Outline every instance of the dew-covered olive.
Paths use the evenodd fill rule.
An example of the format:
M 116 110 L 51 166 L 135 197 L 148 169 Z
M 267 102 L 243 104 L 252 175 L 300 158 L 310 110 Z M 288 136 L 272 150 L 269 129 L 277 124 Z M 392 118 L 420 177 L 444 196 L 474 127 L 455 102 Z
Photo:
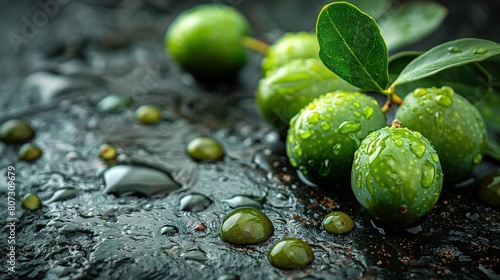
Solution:
M 265 77 L 260 80 L 256 93 L 256 103 L 258 111 L 264 120 L 285 138 L 288 129 L 290 119 L 296 114 L 313 99 L 323 94 L 337 90 L 354 91 L 358 89 L 349 84 L 325 67 L 323 63 L 317 58 L 312 58 L 308 59 L 295 59 L 272 71 Z
M 250 29 L 247 21 L 243 15 L 237 10 L 229 6 L 217 4 L 205 4 L 193 8 L 183 12 L 171 23 L 166 33 L 165 40 L 165 45 L 166 49 L 170 55 L 183 69 L 191 74 L 196 78 L 202 80 L 225 80 L 234 77 L 238 71 L 244 66 L 247 60 L 248 52 L 242 43 L 243 38 L 248 35 Z
M 295 33 L 286 33 L 279 39 L 275 43 L 271 45 L 262 61 L 262 72 L 264 76 L 267 76 L 271 71 L 284 65 L 295 59 L 319 58 L 318 54 L 319 50 L 319 45 L 315 34 L 306 32 L 299 32 Z
M 313 100 L 307 105 L 291 120 L 286 142 L 286 149 L 291 165 L 297 168 L 306 178 L 314 183 L 322 185 L 333 185 L 349 180 L 354 154 L 361 140 L 371 132 L 381 128 L 386 124 L 385 117 L 374 98 L 358 92 L 337 91 L 332 93 L 328 93 Z
M 12 119 L 3 123 L 0 127 L 0 140 L 6 143 L 22 143 L 27 141 L 34 137 L 36 131 L 32 127 L 27 121 L 20 119 Z
M 394 127 L 385 127 L 370 134 L 361 142 L 360 148 L 356 151 L 352 169 L 351 186 L 357 200 L 370 214 L 383 223 L 396 227 L 404 227 L 413 224 L 425 215 L 436 203 L 441 192 L 443 180 L 443 174 L 438 154 L 427 139 L 418 132 L 412 131 L 406 128 Z
M 429 140 L 438 152 L 441 162 L 446 181 L 455 181 L 463 179 L 470 175 L 473 167 L 481 161 L 486 149 L 488 140 L 485 122 L 477 109 L 468 101 L 447 86 L 440 88 L 418 88 L 404 98 L 403 104 L 398 109 L 395 117 L 400 120 L 403 126 L 419 132 Z
M 220 230 L 221 239 L 226 242 L 239 245 L 244 245 L 261 243 L 265 241 L 273 234 L 274 228 L 269 218 L 259 210 L 251 207 L 242 207 L 233 210 L 224 217 Z
M 40 207 L 42 203 L 38 195 L 34 193 L 27 193 L 22 199 L 22 203 L 21 203 L 23 207 L 32 210 L 34 210 Z
M 23 145 L 22 145 L 18 153 L 18 158 L 21 160 L 29 161 L 33 161 L 37 159 L 42 155 L 42 151 L 41 150 L 36 144 L 31 143 L 27 143 Z
M 351 231 L 355 226 L 354 222 L 350 216 L 343 212 L 339 211 L 335 211 L 328 214 L 324 219 L 322 223 L 324 229 L 329 232 L 338 235 L 345 234 Z
M 300 269 L 305 267 L 312 263 L 314 259 L 314 254 L 312 249 L 309 244 L 298 238 L 291 237 L 287 237 L 275 243 L 270 249 L 268 255 L 268 259 L 270 263 L 274 266 L 278 268 L 291 270 L 294 269 Z
M 215 161 L 219 160 L 223 158 L 225 154 L 224 149 L 221 143 L 216 139 L 211 137 L 205 136 L 201 136 L 193 139 L 189 142 L 186 148 L 187 153 L 193 160 L 200 161 Z

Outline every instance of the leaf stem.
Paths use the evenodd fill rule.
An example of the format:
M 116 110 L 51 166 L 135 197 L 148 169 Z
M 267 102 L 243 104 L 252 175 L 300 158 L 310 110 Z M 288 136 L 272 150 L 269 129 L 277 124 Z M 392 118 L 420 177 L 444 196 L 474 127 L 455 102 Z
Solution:
M 262 54 L 266 54 L 269 48 L 269 45 L 264 42 L 257 39 L 251 37 L 245 36 L 242 40 L 242 44 L 246 47 Z
M 400 105 L 404 102 L 403 101 L 396 93 L 390 93 L 387 98 L 387 100 L 383 107 L 382 106 L 381 110 L 384 114 L 388 112 L 393 105 L 394 104 Z

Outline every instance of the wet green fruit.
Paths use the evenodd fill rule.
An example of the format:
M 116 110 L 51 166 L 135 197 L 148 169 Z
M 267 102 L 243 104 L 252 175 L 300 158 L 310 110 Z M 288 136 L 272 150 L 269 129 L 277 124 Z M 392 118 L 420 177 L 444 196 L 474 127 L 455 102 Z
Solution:
M 406 128 L 399 128 L 392 126 L 383 128 L 368 135 L 362 142 L 360 147 L 356 153 L 352 169 L 351 185 L 356 198 L 361 205 L 373 216 L 382 222 L 395 227 L 403 227 L 414 223 L 421 218 L 434 206 L 438 199 L 442 188 L 443 176 L 438 155 L 428 140 L 419 133 L 411 131 Z
M 234 77 L 238 70 L 244 66 L 247 60 L 247 50 L 242 44 L 242 40 L 249 32 L 249 25 L 247 21 L 240 12 L 229 6 L 213 4 L 204 4 L 181 13 L 171 24 L 166 32 L 165 45 L 168 52 L 171 56 L 183 69 L 191 74 L 198 79 L 203 80 L 222 80 Z
M 255 244 L 264 242 L 273 234 L 274 228 L 269 218 L 259 210 L 251 207 L 242 207 L 234 210 L 227 214 L 224 218 L 221 226 L 220 233 L 221 239 L 226 242 L 240 245 Z
M 142 105 L 136 109 L 135 113 L 136 119 L 140 122 L 144 124 L 153 124 L 158 122 L 161 120 L 161 116 L 162 114 L 160 108 L 154 105 Z
M 355 226 L 354 222 L 350 216 L 343 212 L 335 211 L 328 214 L 324 219 L 322 224 L 324 229 L 329 232 L 335 234 L 339 235 L 341 234 L 345 234 L 351 231 Z
M 313 99 L 323 94 L 337 90 L 341 90 L 352 91 L 357 89 L 338 77 L 338 76 L 325 67 L 319 59 L 312 58 L 310 59 L 296 59 L 272 71 L 268 76 L 261 79 L 256 92 L 256 103 L 260 114 L 266 122 L 279 132 L 282 136 L 286 136 L 290 119 L 296 114 Z
M 211 137 L 202 136 L 192 139 L 188 144 L 186 150 L 187 154 L 193 159 L 199 161 L 216 161 L 221 159 L 225 154 L 224 149 L 221 143 L 217 140 Z
M 37 159 L 41 156 L 42 152 L 40 148 L 36 145 L 32 143 L 27 143 L 22 146 L 21 147 L 18 153 L 18 158 L 21 160 L 29 161 L 33 161 Z
M 99 149 L 99 155 L 101 159 L 106 160 L 112 160 L 116 158 L 117 154 L 116 148 L 112 145 L 108 144 L 103 144 Z
M 270 263 L 274 266 L 278 268 L 285 269 L 300 269 L 305 267 L 309 265 L 314 259 L 314 254 L 309 244 L 298 238 L 287 237 L 275 243 L 271 248 L 268 254 L 268 259 Z
M 319 50 L 319 45 L 315 33 L 299 32 L 297 33 L 286 33 L 272 45 L 271 45 L 262 61 L 262 72 L 264 76 L 268 76 L 269 72 L 286 64 L 295 59 L 319 58 L 318 54 Z
M 458 180 L 466 178 L 471 172 L 473 167 L 481 161 L 487 146 L 487 134 L 485 122 L 477 109 L 463 97 L 457 94 L 450 87 L 434 88 L 418 88 L 406 96 L 403 103 L 396 112 L 396 118 L 402 122 L 403 126 L 419 132 L 429 140 L 438 152 L 446 180 Z
M 350 175 L 354 154 L 363 138 L 371 132 L 385 126 L 385 117 L 374 98 L 358 92 L 351 92 L 337 91 L 332 93 L 328 93 L 313 100 L 296 115 L 291 120 L 286 142 L 287 152 L 291 165 L 297 168 L 306 178 L 314 183 L 323 183 L 334 184 L 340 181 L 347 181 Z
M 19 119 L 12 119 L 7 121 L 0 126 L 0 140 L 6 143 L 20 143 L 25 142 L 29 140 L 34 137 L 35 131 L 32 127 L 27 121 Z
M 40 199 L 37 194 L 33 193 L 29 193 L 25 195 L 22 200 L 22 206 L 25 208 L 32 210 L 34 210 L 40 207 L 41 205 L 42 204 Z

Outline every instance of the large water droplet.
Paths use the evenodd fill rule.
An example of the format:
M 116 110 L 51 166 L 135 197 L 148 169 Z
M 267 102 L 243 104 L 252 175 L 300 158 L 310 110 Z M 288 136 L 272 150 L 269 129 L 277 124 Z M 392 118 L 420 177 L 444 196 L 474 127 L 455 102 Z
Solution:
M 459 47 L 456 46 L 452 46 L 448 48 L 448 51 L 451 53 L 458 53 L 462 52 L 462 49 Z
M 149 197 L 157 195 L 166 195 L 180 188 L 179 186 L 169 175 L 162 171 L 142 166 L 118 165 L 110 168 L 104 172 L 104 180 L 106 187 L 103 193 L 113 193 L 119 196 L 132 195 L 130 194 Z
M 447 95 L 438 95 L 437 97 L 436 95 L 436 100 L 439 105 L 447 107 L 451 106 L 453 103 L 452 99 Z
M 425 88 L 418 88 L 413 91 L 413 95 L 417 97 L 425 95 L 429 93 L 429 92 L 430 91 Z
M 227 214 L 223 219 L 220 231 L 221 239 L 226 242 L 243 245 L 260 243 L 266 241 L 272 234 L 274 230 L 272 223 L 268 217 L 258 209 L 246 207 L 242 207 L 234 210 Z
M 279 241 L 272 245 L 268 254 L 268 259 L 271 264 L 276 267 L 283 269 L 300 269 L 305 267 L 309 265 L 314 259 L 314 254 L 312 249 L 309 244 L 298 238 L 288 237 Z
M 433 163 L 427 160 L 422 166 L 422 172 L 421 183 L 422 187 L 426 188 L 430 187 L 434 183 L 435 177 L 435 169 Z
M 356 121 L 343 121 L 339 126 L 339 130 L 341 134 L 344 134 L 353 133 L 361 130 L 361 123 Z
M 180 210 L 184 211 L 195 212 L 199 212 L 204 210 L 209 207 L 212 202 L 208 197 L 202 194 L 195 193 L 193 194 L 189 194 L 185 196 L 180 199 Z
M 299 137 L 302 139 L 306 139 L 310 137 L 312 135 L 311 131 L 305 130 L 307 131 L 302 131 L 299 133 Z
M 487 52 L 488 50 L 482 47 L 475 47 L 470 51 L 474 54 L 483 54 Z
M 164 225 L 160 230 L 160 234 L 165 235 L 174 235 L 178 234 L 179 230 L 176 226 L 170 225 Z
M 319 120 L 320 114 L 317 112 L 313 112 L 308 118 L 308 122 L 311 124 L 315 124 L 319 122 Z
M 410 149 L 411 151 L 416 157 L 420 159 L 424 154 L 426 150 L 426 146 L 424 144 L 417 142 L 413 142 L 412 144 L 411 142 Z
M 365 106 L 362 111 L 364 116 L 366 119 L 370 119 L 370 118 L 372 115 L 374 111 L 373 107 L 369 106 Z

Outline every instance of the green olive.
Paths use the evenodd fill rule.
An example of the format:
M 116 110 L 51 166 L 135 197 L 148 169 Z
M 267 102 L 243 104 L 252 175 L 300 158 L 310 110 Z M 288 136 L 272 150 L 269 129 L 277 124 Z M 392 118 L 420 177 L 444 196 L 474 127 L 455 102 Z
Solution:
M 354 222 L 350 216 L 343 212 L 339 211 L 335 211 L 328 214 L 324 219 L 322 224 L 325 230 L 331 233 L 339 235 L 349 233 L 355 226 Z
M 297 33 L 286 33 L 272 45 L 269 47 L 268 51 L 262 61 L 262 72 L 264 76 L 267 76 L 271 71 L 284 65 L 295 59 L 319 58 L 318 54 L 319 50 L 319 46 L 315 33 L 299 32 Z
M 0 140 L 6 143 L 22 143 L 27 141 L 34 137 L 36 131 L 32 127 L 27 121 L 19 119 L 12 119 L 3 123 L 0 127 Z
M 183 12 L 171 23 L 166 33 L 165 42 L 166 49 L 170 55 L 183 69 L 191 74 L 196 78 L 200 80 L 224 80 L 233 78 L 236 74 L 245 64 L 247 60 L 248 52 L 246 48 L 242 45 L 243 38 L 248 35 L 250 29 L 247 21 L 243 15 L 237 10 L 229 6 L 216 4 L 204 4 Z
M 37 194 L 33 193 L 29 193 L 25 195 L 22 200 L 22 206 L 25 208 L 32 210 L 34 210 L 40 207 L 42 203 L 40 199 Z
M 160 121 L 162 113 L 161 112 L 160 108 L 154 105 L 141 105 L 141 106 L 137 108 L 135 112 L 136 118 L 138 121 L 144 124 L 154 124 Z
M 354 91 L 358 89 L 349 84 L 325 67 L 319 59 L 315 58 L 310 59 L 296 59 L 272 71 L 265 77 L 260 80 L 256 93 L 256 103 L 260 114 L 266 122 L 281 134 L 285 138 L 289 126 L 289 120 L 313 99 L 323 94 L 337 90 Z
M 485 122 L 477 109 L 468 101 L 447 86 L 440 88 L 417 88 L 412 93 L 405 96 L 403 104 L 399 107 L 396 113 L 396 118 L 400 120 L 403 126 L 419 132 L 431 142 L 439 154 L 446 181 L 455 181 L 463 179 L 469 176 L 474 166 L 481 161 L 487 147 L 487 134 Z
M 101 159 L 106 160 L 112 160 L 116 158 L 117 154 L 116 148 L 112 145 L 108 144 L 103 144 L 99 149 L 99 155 Z
M 337 91 L 332 93 L 328 93 L 313 100 L 307 105 L 291 120 L 286 142 L 286 149 L 291 165 L 297 168 L 311 183 L 333 185 L 348 181 L 355 152 L 361 140 L 371 132 L 379 129 L 386 125 L 385 117 L 374 98 L 358 92 Z
M 23 145 L 22 145 L 18 153 L 18 158 L 22 160 L 29 161 L 33 161 L 37 159 L 41 156 L 42 152 L 40 148 L 35 144 L 31 143 L 27 143 Z
M 360 148 L 356 151 L 352 169 L 351 185 L 356 198 L 361 205 L 373 216 L 378 220 L 393 227 L 405 227 L 415 223 L 427 213 L 436 203 L 441 192 L 443 181 L 443 174 L 437 153 L 428 140 L 418 132 L 412 131 L 406 128 L 385 127 L 370 134 L 361 142 Z
M 251 207 L 242 207 L 233 210 L 225 216 L 222 222 L 220 233 L 221 239 L 226 242 L 234 244 L 242 245 L 255 244 L 264 242 L 273 234 L 274 228 L 269 218 L 259 210 Z
M 197 161 L 216 161 L 221 159 L 225 155 L 224 149 L 221 143 L 215 139 L 211 137 L 205 136 L 201 136 L 191 140 L 186 147 L 186 151 L 189 156 L 193 159 Z
M 312 249 L 309 244 L 298 238 L 288 237 L 275 243 L 270 249 L 268 255 L 268 259 L 270 263 L 274 266 L 278 268 L 291 270 L 294 269 L 300 269 L 305 267 L 312 263 L 314 259 L 314 254 Z

